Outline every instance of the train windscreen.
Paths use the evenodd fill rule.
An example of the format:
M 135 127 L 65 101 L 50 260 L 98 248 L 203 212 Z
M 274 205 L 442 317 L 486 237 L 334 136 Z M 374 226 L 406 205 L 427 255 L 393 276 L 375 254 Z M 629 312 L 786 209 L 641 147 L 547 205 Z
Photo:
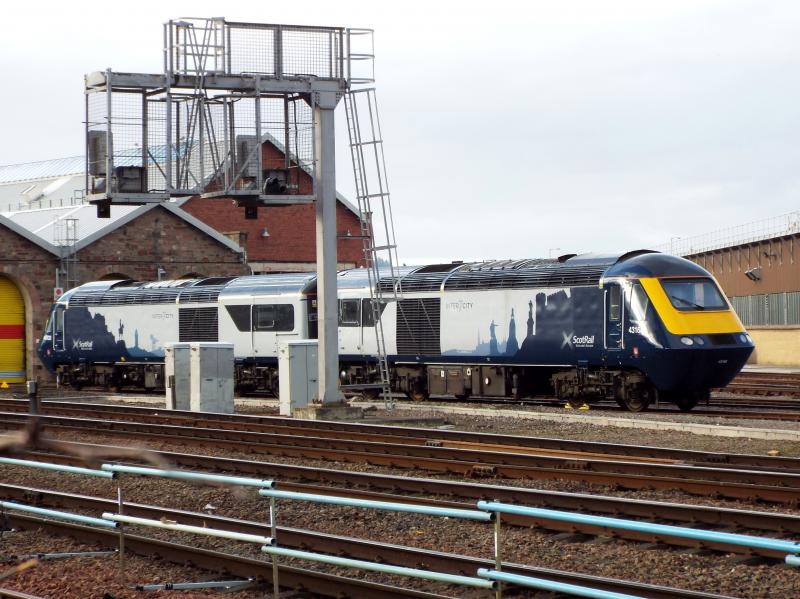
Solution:
M 714 282 L 707 278 L 693 278 L 689 279 L 662 279 L 661 284 L 672 304 L 676 309 L 684 311 L 709 310 L 723 310 L 728 308 L 727 303 Z

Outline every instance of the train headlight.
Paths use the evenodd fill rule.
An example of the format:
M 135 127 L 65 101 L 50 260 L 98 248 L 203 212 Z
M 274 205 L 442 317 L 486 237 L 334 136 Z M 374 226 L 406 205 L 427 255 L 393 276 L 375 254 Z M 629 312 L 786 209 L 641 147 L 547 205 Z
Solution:
M 705 344 L 705 342 L 703 338 L 699 336 L 694 336 L 693 339 L 696 344 L 701 346 Z
M 749 339 L 749 335 L 743 333 L 739 335 L 739 340 L 743 343 L 748 343 Z
M 680 338 L 681 343 L 682 343 L 687 346 L 692 346 L 694 343 L 693 339 L 690 337 L 685 336 Z

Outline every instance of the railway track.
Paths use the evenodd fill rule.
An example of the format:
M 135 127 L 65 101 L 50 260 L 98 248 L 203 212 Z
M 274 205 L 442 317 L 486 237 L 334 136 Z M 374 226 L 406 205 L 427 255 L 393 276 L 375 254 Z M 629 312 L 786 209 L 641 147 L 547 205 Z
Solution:
M 730 393 L 765 396 L 773 396 L 788 397 L 800 399 L 800 373 L 784 372 L 753 372 L 743 371 L 727 386 L 723 390 Z
M 720 467 L 706 462 L 688 465 L 677 460 L 629 455 L 588 455 L 576 456 L 574 451 L 535 449 L 505 445 L 486 448 L 486 444 L 399 437 L 377 440 L 374 432 L 354 441 L 355 432 L 333 434 L 329 431 L 299 432 L 270 433 L 202 427 L 198 421 L 192 427 L 117 420 L 95 420 L 58 416 L 39 416 L 45 429 L 126 438 L 145 444 L 154 441 L 198 446 L 208 446 L 255 454 L 367 464 L 398 468 L 515 479 L 548 479 L 569 480 L 634 489 L 651 488 L 678 488 L 690 493 L 737 498 L 745 498 L 784 503 L 797 503 L 800 499 L 800 475 L 794 458 L 775 458 L 770 469 L 768 457 L 727 454 L 720 456 Z M 19 430 L 27 420 L 27 414 L 0 413 L 0 428 Z M 760 464 L 737 465 L 724 459 L 756 459 Z
M 755 531 L 759 534 L 797 537 L 800 533 L 800 516 L 778 513 L 651 501 L 587 494 L 540 490 L 472 482 L 420 478 L 280 464 L 161 451 L 162 456 L 177 467 L 225 473 L 274 478 L 283 490 L 400 502 L 422 503 L 442 507 L 473 508 L 477 500 L 488 499 L 531 506 L 591 513 L 726 530 Z M 569 524 L 546 519 L 507 515 L 504 520 L 511 524 L 535 527 L 552 532 L 575 532 L 595 536 L 605 535 L 608 531 L 598 526 Z M 33 502 L 41 500 L 37 493 L 14 485 L 2 485 L 0 492 L 11 498 Z M 30 459 L 73 465 L 81 464 L 76 458 L 52 454 L 32 453 Z M 616 531 L 613 535 L 626 540 L 656 542 L 653 538 L 632 531 Z M 684 539 L 664 537 L 657 540 L 662 543 L 682 547 L 701 547 Z M 705 546 L 705 548 L 736 552 L 736 548 Z M 76 450 L 88 448 L 86 444 L 72 443 Z M 110 449 L 106 446 L 91 446 Z
M 536 450 L 579 454 L 584 457 L 595 455 L 619 458 L 638 458 L 643 461 L 658 461 L 696 466 L 709 465 L 716 468 L 729 467 L 755 470 L 764 469 L 800 473 L 800 458 L 766 456 L 750 454 L 716 453 L 662 447 L 500 434 L 387 425 L 381 424 L 299 420 L 276 416 L 201 413 L 145 407 L 46 401 L 41 404 L 43 415 L 64 415 L 76 420 L 87 419 L 122 420 L 129 417 L 131 424 L 144 423 L 195 429 L 202 428 L 227 432 L 270 433 L 294 436 L 306 435 L 336 439 L 346 435 L 347 439 L 402 444 L 435 444 L 440 441 L 444 444 L 471 444 L 499 449 L 522 450 Z M 27 400 L 0 400 L 0 418 L 5 411 L 10 416 L 27 416 L 28 404 Z
M 392 564 L 418 568 L 422 564 L 427 568 L 456 573 L 475 571 L 478 567 L 494 567 L 494 561 L 474 557 L 431 551 L 283 528 L 279 532 L 282 545 L 322 543 L 325 549 L 315 544 L 315 549 L 360 559 L 381 560 Z M 157 556 L 174 563 L 187 564 L 213 571 L 268 582 L 272 582 L 272 568 L 270 562 L 135 535 L 125 534 L 125 550 L 145 556 Z M 298 568 L 279 563 L 280 586 L 331 597 L 351 596 L 368 599 L 377 598 L 411 597 L 437 599 L 446 595 L 424 592 L 307 569 Z M 723 599 L 719 595 L 514 564 L 503 564 L 504 571 L 543 578 L 555 581 L 588 586 L 606 591 L 625 593 L 656 599 Z M 111 531 L 10 513 L 10 524 L 21 529 L 37 528 L 54 534 L 67 535 L 113 548 L 118 544 L 118 533 Z M 210 516 L 127 504 L 132 513 L 165 514 L 187 521 L 194 517 L 208 523 Z M 257 523 L 216 518 L 232 529 L 259 530 L 263 525 Z

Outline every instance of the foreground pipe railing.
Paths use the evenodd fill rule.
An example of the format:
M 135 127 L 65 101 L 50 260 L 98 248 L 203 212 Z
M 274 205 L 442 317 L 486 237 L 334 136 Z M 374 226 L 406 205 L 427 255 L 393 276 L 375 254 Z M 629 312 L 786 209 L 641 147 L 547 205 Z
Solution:
M 494 582 L 485 579 L 430 571 L 378 563 L 304 551 L 288 549 L 281 547 L 264 546 L 261 550 L 269 555 L 308 560 L 341 567 L 346 567 L 408 577 L 459 585 L 490 589 L 494 588 Z
M 186 481 L 209 482 L 241 486 L 249 486 L 261 488 L 272 488 L 276 485 L 273 480 L 249 478 L 178 470 L 170 470 L 113 464 L 102 464 L 101 471 L 117 474 L 121 473 L 177 479 Z
M 141 518 L 119 514 L 105 512 L 101 517 L 106 520 L 117 523 L 121 523 L 191 533 L 240 541 L 256 543 L 264 545 L 275 545 L 275 540 L 271 537 L 209 528 L 198 526 L 180 524 L 172 521 L 156 520 Z
M 539 578 L 513 574 L 490 569 L 480 568 L 477 576 L 495 581 L 509 583 L 521 586 L 593 599 L 646 599 L 636 595 L 631 595 L 597 589 Z
M 28 460 L 0 457 L 0 464 L 29 467 L 67 473 L 73 473 L 111 479 L 115 478 L 115 473 L 106 471 L 80 467 Z
M 501 514 L 505 513 L 580 524 L 585 524 L 647 533 L 657 535 L 665 535 L 695 540 L 763 549 L 787 554 L 787 558 L 800 553 L 800 543 L 771 538 L 690 528 L 600 516 L 486 501 L 480 501 L 476 504 L 479 509 Z M 795 561 L 787 559 L 786 564 Z
M 263 496 L 278 499 L 284 499 L 306 501 L 318 503 L 400 512 L 414 513 L 435 516 L 457 518 L 484 521 L 493 521 L 493 515 L 485 511 L 453 508 L 443 508 L 431 506 L 349 498 L 343 497 L 284 491 L 269 489 L 262 489 L 258 493 Z
M 43 516 L 62 520 L 108 528 L 117 528 L 118 526 L 115 522 L 111 522 L 107 520 L 83 515 L 42 508 L 14 502 L 0 501 L 0 508 Z

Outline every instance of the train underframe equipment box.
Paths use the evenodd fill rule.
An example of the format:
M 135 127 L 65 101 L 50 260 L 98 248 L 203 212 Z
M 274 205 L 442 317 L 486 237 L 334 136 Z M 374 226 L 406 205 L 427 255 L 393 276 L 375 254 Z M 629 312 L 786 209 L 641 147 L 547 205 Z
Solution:
M 280 345 L 279 350 L 279 395 L 280 415 L 290 417 L 295 409 L 307 407 L 318 395 L 318 340 L 302 340 L 300 341 L 290 341 Z
M 165 347 L 165 375 L 166 405 L 167 409 L 188 411 L 190 407 L 190 343 L 167 343 Z
M 211 342 L 191 342 L 190 347 L 190 411 L 234 414 L 234 347 L 233 343 Z

